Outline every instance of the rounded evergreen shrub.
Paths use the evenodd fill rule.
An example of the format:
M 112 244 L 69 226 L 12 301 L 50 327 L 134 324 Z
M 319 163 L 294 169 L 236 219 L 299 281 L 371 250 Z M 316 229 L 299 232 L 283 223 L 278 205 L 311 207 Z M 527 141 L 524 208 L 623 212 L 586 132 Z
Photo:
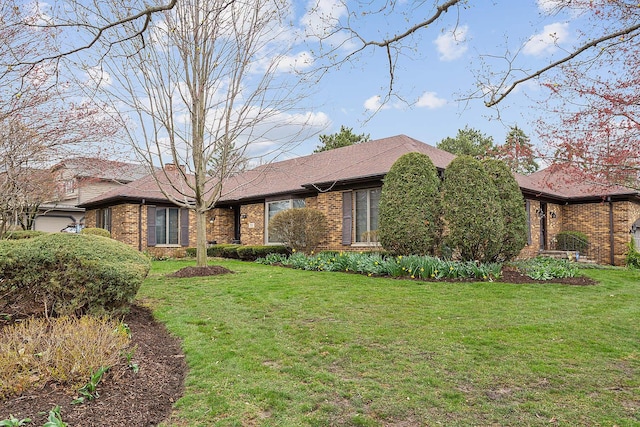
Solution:
M 88 227 L 89 228 L 84 228 L 81 230 L 81 234 L 88 234 L 111 238 L 111 233 L 107 230 L 102 228 Z
M 127 310 L 150 268 L 150 260 L 141 253 L 121 242 L 93 235 L 69 233 L 55 233 L 19 241 L 0 241 L 0 292 L 6 307 L 22 307 L 33 312 L 43 312 L 56 315 L 85 314 L 118 314 Z
M 510 260 L 517 256 L 527 243 L 527 225 L 525 203 L 521 190 L 513 174 L 505 162 L 495 159 L 488 159 L 483 161 L 483 166 L 488 173 L 498 191 L 501 208 L 501 212 L 504 220 L 504 232 L 500 249 L 492 261 L 502 262 Z
M 469 156 L 462 155 L 455 158 L 446 169 L 443 185 L 443 211 L 448 231 L 446 240 L 454 255 L 465 261 L 475 261 L 488 262 L 495 258 L 500 251 L 504 234 L 505 225 L 498 190 L 481 162 Z
M 325 238 L 327 233 L 327 221 L 325 215 L 320 211 L 310 208 L 294 208 L 282 211 L 276 214 L 269 222 L 269 236 L 288 247 L 304 253 L 309 253 L 315 250 L 322 242 Z
M 437 170 L 428 156 L 420 153 L 409 153 L 400 157 L 393 165 L 384 180 L 379 207 L 379 222 L 378 237 L 381 244 L 386 250 L 397 255 L 435 255 L 440 242 L 442 226 L 441 215 L 441 200 Z
M 48 233 L 42 231 L 30 230 L 15 230 L 13 231 L 9 231 L 4 234 L 3 238 L 10 240 L 19 240 L 31 238 L 41 236 Z

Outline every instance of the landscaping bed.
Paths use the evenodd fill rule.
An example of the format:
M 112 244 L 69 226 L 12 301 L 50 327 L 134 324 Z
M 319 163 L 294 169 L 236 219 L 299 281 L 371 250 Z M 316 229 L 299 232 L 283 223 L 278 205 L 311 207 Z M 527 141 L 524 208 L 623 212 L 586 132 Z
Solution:
M 132 360 L 140 367 L 137 373 L 123 364 L 112 367 L 104 376 L 98 387 L 99 397 L 94 400 L 80 404 L 70 405 L 76 394 L 76 390 L 72 390 L 53 384 L 48 384 L 42 389 L 28 391 L 19 396 L 0 401 L 0 420 L 7 418 L 10 414 L 19 419 L 29 418 L 33 421 L 27 426 L 41 426 L 46 422 L 48 413 L 55 406 L 61 406 L 62 420 L 70 426 L 153 426 L 158 424 L 170 415 L 173 403 L 183 394 L 183 383 L 187 369 L 179 340 L 168 333 L 164 326 L 154 320 L 149 310 L 143 307 L 134 305 L 124 319 L 131 331 L 133 344 L 136 348 Z

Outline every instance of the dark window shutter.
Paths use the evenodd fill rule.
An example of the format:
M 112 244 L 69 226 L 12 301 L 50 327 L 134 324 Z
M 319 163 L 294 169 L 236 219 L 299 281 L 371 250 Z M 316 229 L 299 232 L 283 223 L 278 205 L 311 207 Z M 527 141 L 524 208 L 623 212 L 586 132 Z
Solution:
M 342 193 L 342 245 L 351 245 L 352 241 L 352 192 L 348 191 Z
M 527 244 L 530 245 L 532 244 L 531 230 L 531 226 L 530 205 L 530 201 L 526 199 L 525 204 L 526 213 L 527 233 Z
M 189 209 L 184 208 L 180 210 L 180 246 L 189 246 Z
M 147 211 L 147 246 L 156 246 L 156 206 L 148 206 Z
M 101 220 L 101 211 L 100 209 L 96 209 L 95 214 L 96 212 L 96 228 L 100 228 L 102 227 Z

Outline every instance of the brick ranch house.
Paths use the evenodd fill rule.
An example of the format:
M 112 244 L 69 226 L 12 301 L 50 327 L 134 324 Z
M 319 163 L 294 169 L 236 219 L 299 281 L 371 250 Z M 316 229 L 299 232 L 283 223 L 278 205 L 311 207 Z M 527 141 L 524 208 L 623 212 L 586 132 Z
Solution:
M 240 174 L 225 182 L 222 196 L 209 215 L 207 237 L 210 242 L 255 245 L 275 243 L 268 233 L 268 221 L 280 210 L 304 206 L 320 210 L 326 215 L 330 232 L 321 249 L 338 250 L 360 250 L 376 245 L 367 239 L 377 227 L 378 202 L 384 177 L 398 157 L 410 152 L 420 152 L 429 156 L 441 175 L 455 156 L 404 135 L 400 135 L 264 165 Z M 553 248 L 555 235 L 561 231 L 580 231 L 588 235 L 591 245 L 589 256 L 599 263 L 619 265 L 623 263 L 626 246 L 633 232 L 640 234 L 640 193 L 618 187 L 596 188 L 592 186 L 562 184 L 562 174 L 544 170 L 529 176 L 516 175 L 526 204 L 528 224 L 528 243 L 521 253 L 522 257 L 536 256 L 540 250 Z M 139 250 L 162 256 L 182 256 L 187 247 L 195 247 L 195 218 L 193 214 L 170 203 L 160 190 L 152 176 L 148 176 L 103 194 L 82 204 L 86 211 L 86 226 L 91 227 L 99 226 L 110 230 L 113 238 L 126 243 Z M 168 166 L 167 174 L 175 173 L 175 166 Z M 110 223 L 105 223 L 102 218 L 110 218 Z M 549 182 L 559 183 L 550 187 Z

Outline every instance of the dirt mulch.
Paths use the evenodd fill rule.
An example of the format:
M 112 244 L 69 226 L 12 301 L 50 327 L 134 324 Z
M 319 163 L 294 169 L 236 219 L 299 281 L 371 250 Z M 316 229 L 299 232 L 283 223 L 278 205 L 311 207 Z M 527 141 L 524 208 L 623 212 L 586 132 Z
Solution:
M 205 266 L 203 267 L 186 267 L 179 270 L 174 273 L 168 275 L 168 277 L 178 278 L 199 277 L 215 275 L 233 273 L 232 271 L 225 268 L 221 266 Z
M 174 402 L 182 396 L 187 368 L 181 348 L 179 340 L 169 334 L 163 325 L 155 321 L 147 308 L 134 305 L 124 320 L 130 327 L 132 335 L 132 344 L 136 346 L 132 361 L 140 367 L 137 373 L 123 364 L 112 368 L 106 373 L 98 387 L 99 397 L 93 401 L 71 406 L 71 402 L 76 396 L 74 390 L 67 390 L 55 384 L 48 384 L 44 389 L 29 391 L 20 396 L 0 401 L 0 420 L 7 418 L 11 414 L 19 419 L 31 417 L 32 423 L 26 425 L 41 426 L 47 421 L 48 412 L 58 404 L 61 408 L 62 420 L 71 427 L 116 426 L 154 426 L 169 417 Z
M 563 278 L 559 278 L 545 281 L 543 280 L 535 280 L 521 273 L 517 270 L 513 268 L 507 268 L 503 267 L 502 276 L 499 280 L 500 282 L 518 284 L 534 283 L 545 284 L 551 283 L 578 286 L 585 286 L 596 285 L 598 282 L 588 277 L 583 276 Z

